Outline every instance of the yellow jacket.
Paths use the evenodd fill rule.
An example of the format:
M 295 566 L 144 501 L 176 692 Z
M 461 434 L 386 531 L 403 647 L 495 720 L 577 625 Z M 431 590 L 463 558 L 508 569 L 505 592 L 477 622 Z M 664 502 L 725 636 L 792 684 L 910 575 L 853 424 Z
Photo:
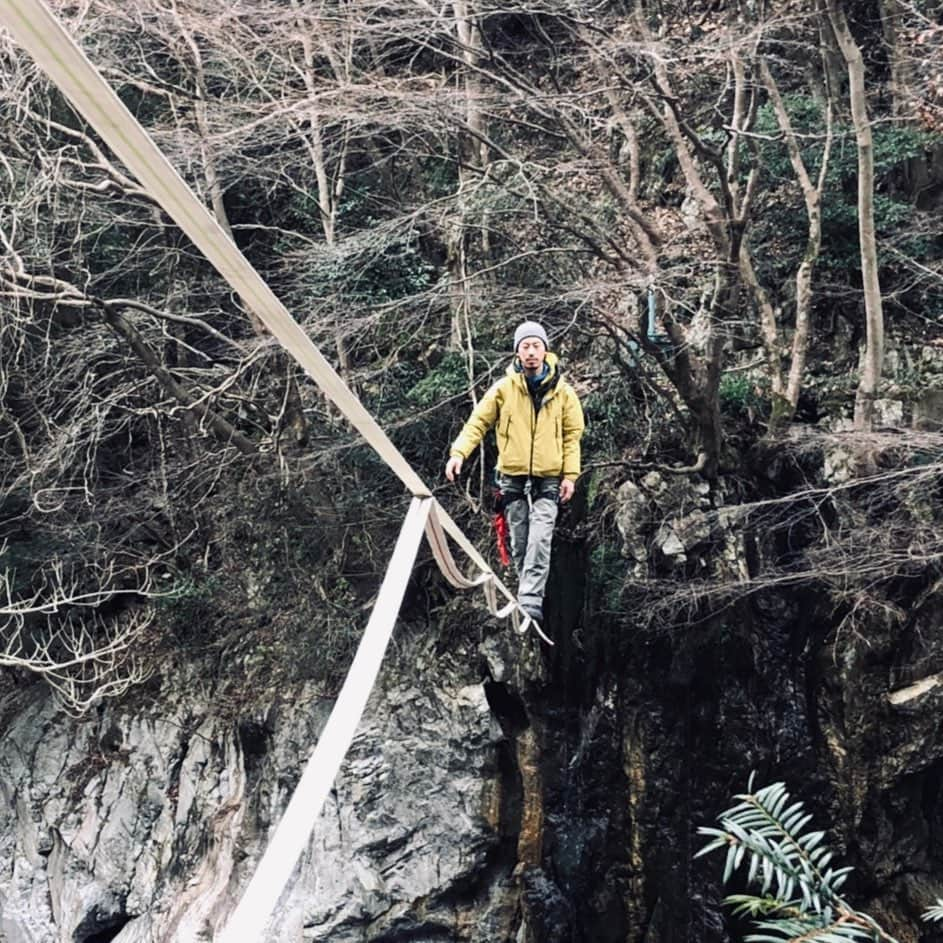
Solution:
M 468 458 L 492 426 L 496 426 L 498 450 L 498 470 L 507 475 L 531 475 L 535 477 L 562 476 L 575 481 L 581 472 L 580 440 L 585 424 L 580 402 L 572 387 L 562 378 L 556 354 L 548 353 L 546 360 L 549 370 L 540 387 L 543 396 L 539 413 L 528 390 L 522 369 L 517 357 L 508 368 L 505 376 L 493 385 L 478 404 L 451 448 L 451 455 Z

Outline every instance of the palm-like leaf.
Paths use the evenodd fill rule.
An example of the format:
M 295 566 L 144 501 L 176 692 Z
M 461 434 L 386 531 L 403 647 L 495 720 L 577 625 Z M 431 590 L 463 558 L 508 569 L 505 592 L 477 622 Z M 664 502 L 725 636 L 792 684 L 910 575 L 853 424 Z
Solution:
M 845 943 L 876 939 L 871 929 L 858 924 L 848 922 L 842 917 L 824 923 L 809 914 L 798 918 L 758 922 L 757 926 L 762 932 L 746 936 L 747 943 Z
M 721 827 L 701 827 L 698 832 L 711 838 L 695 857 L 722 850 L 726 853 L 723 880 L 725 884 L 746 863 L 747 886 L 760 887 L 759 895 L 733 895 L 725 900 L 740 915 L 762 920 L 756 924 L 760 932 L 747 938 L 760 943 L 843 943 L 850 941 L 877 940 L 897 943 L 868 916 L 854 911 L 841 897 L 839 892 L 852 868 L 831 868 L 832 854 L 824 843 L 824 831 L 805 831 L 812 819 L 799 801 L 792 801 L 782 782 L 736 796 L 737 804 L 719 816 Z M 943 919 L 943 901 L 939 901 L 941 915 L 934 919 Z
M 795 910 L 795 902 L 784 902 L 774 897 L 767 897 L 744 894 L 736 894 L 725 897 L 724 903 L 732 908 L 731 912 L 736 916 L 754 918 L 766 917 L 778 913 L 790 912 Z
M 938 898 L 935 903 L 935 905 L 927 909 L 922 915 L 922 920 L 930 922 L 937 922 L 943 920 L 943 900 Z
M 773 890 L 779 900 L 789 900 L 796 892 L 801 896 L 800 910 L 816 910 L 839 899 L 838 893 L 851 868 L 829 869 L 832 854 L 822 842 L 824 831 L 801 832 L 811 820 L 811 815 L 805 814 L 802 802 L 791 802 L 784 783 L 774 783 L 755 792 L 738 795 L 739 803 L 720 816 L 721 828 L 700 827 L 699 833 L 714 837 L 697 855 L 724 848 L 727 852 L 724 875 L 725 884 L 746 859 L 749 863 L 747 884 L 759 884 L 764 895 Z

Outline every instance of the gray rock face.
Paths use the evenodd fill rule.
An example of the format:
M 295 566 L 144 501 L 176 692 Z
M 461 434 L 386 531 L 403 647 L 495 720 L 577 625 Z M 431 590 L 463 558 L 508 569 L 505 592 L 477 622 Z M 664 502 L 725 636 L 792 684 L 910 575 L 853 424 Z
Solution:
M 939 431 L 943 426 L 943 390 L 927 390 L 922 393 L 914 404 L 912 423 L 915 429 L 933 431 Z
M 641 488 L 630 480 L 621 483 L 616 495 L 615 523 L 622 540 L 622 555 L 633 561 L 632 574 L 643 579 L 647 571 L 647 562 L 653 549 L 665 559 L 680 564 L 686 562 L 688 552 L 708 541 L 716 524 L 705 509 L 710 508 L 707 484 L 682 477 L 670 479 L 657 472 L 650 472 L 643 479 Z M 651 539 L 646 539 L 646 530 L 651 528 L 653 519 L 660 521 Z
M 421 651 L 401 648 L 387 668 L 328 803 L 264 939 L 292 943 L 624 943 L 628 940 L 730 940 L 722 916 L 720 870 L 692 860 L 696 827 L 711 823 L 754 768 L 807 790 L 817 824 L 830 829 L 842 864 L 853 865 L 871 896 L 857 903 L 912 942 L 921 911 L 941 893 L 938 843 L 943 743 L 938 717 L 943 697 L 943 582 L 937 578 L 894 598 L 860 592 L 839 608 L 819 580 L 777 581 L 777 566 L 829 562 L 860 506 L 830 497 L 826 554 L 821 529 L 796 526 L 824 519 L 800 508 L 756 519 L 751 504 L 729 503 L 686 478 L 652 473 L 612 491 L 617 547 L 654 589 L 613 598 L 603 582 L 580 610 L 576 526 L 559 541 L 548 625 L 553 649 L 506 631 L 486 632 L 478 648 L 435 657 L 474 615 L 458 603 L 436 617 L 449 629 Z M 39 684 L 0 696 L 3 735 L 0 741 L 0 939 L 6 943 L 154 943 L 214 940 L 265 849 L 331 707 L 312 687 L 281 690 L 261 713 L 227 709 L 192 669 L 183 670 L 152 705 L 108 704 L 79 722 L 57 711 Z M 777 489 L 841 482 L 843 463 L 827 439 L 817 466 L 794 462 L 810 451 L 765 455 L 763 469 Z M 688 609 L 647 621 L 662 592 L 691 587 L 698 567 L 736 599 L 706 619 L 686 622 Z M 937 492 L 895 487 L 889 537 L 909 541 L 937 521 Z M 684 569 L 664 549 L 669 537 L 688 558 Z
M 288 692 L 262 716 L 225 720 L 193 678 L 181 676 L 164 691 L 160 706 L 133 709 L 110 704 L 80 721 L 64 715 L 39 685 L 6 698 L 0 756 L 0 876 L 1 938 L 8 943 L 81 943 L 94 938 L 125 943 L 207 941 L 220 931 L 260 858 L 332 706 L 309 688 Z M 495 746 L 501 735 L 491 716 L 482 685 L 470 683 L 456 670 L 426 690 L 400 679 L 380 686 L 375 692 L 331 796 L 265 938 L 280 941 L 364 941 L 392 930 L 410 930 L 410 938 L 494 940 L 506 931 L 505 877 L 489 858 L 498 843 L 501 794 Z M 466 911 L 474 899 L 475 919 Z

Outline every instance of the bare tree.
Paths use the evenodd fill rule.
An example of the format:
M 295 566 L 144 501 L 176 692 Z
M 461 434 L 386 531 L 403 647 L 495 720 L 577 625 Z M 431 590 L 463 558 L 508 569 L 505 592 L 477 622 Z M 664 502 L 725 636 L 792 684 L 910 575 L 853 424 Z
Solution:
M 2 589 L 0 608 L 0 664 L 42 675 L 69 710 L 79 712 L 103 697 L 118 695 L 148 676 L 148 655 L 163 633 L 151 601 L 172 595 L 180 577 L 179 562 L 198 545 L 194 517 L 202 501 L 191 491 L 192 509 L 180 514 L 180 497 L 204 475 L 182 458 L 181 443 L 209 436 L 219 445 L 220 470 L 242 451 L 256 455 L 258 448 L 226 418 L 226 379 L 193 344 L 194 366 L 175 376 L 178 365 L 166 360 L 168 327 L 184 327 L 240 364 L 252 354 L 201 317 L 164 312 L 141 297 L 121 298 L 114 289 L 131 287 L 136 266 L 121 267 L 112 250 L 118 228 L 136 236 L 144 269 L 167 249 L 162 240 L 153 256 L 148 241 L 163 230 L 149 198 L 62 107 L 17 51 L 3 51 L 3 161 L 6 179 L 0 211 L 0 348 L 0 478 Z M 161 407 L 173 427 L 176 409 L 182 437 L 170 447 Z M 165 495 L 168 480 L 181 494 Z
M 587 18 L 576 7 L 535 12 L 530 21 L 549 81 L 543 82 L 521 69 L 491 40 L 489 55 L 470 66 L 465 45 L 449 54 L 457 68 L 474 68 L 489 103 L 487 125 L 473 130 L 462 120 L 462 130 L 484 140 L 494 158 L 487 183 L 507 186 L 524 207 L 529 200 L 555 235 L 570 234 L 593 259 L 580 271 L 586 297 L 592 297 L 597 318 L 616 344 L 641 348 L 661 367 L 689 419 L 694 460 L 690 470 L 716 475 L 724 442 L 718 399 L 720 381 L 734 347 L 748 331 L 748 305 L 754 305 L 765 342 L 775 400 L 774 425 L 792 417 L 801 387 L 810 335 L 814 269 L 821 242 L 821 205 L 832 133 L 830 108 L 826 108 L 823 156 L 813 183 L 763 48 L 801 25 L 808 11 L 795 8 L 764 18 L 736 3 L 723 15 L 668 5 L 650 8 L 639 2 L 628 15 L 616 11 Z M 780 306 L 761 285 L 748 233 L 765 182 L 754 127 L 759 108 L 767 99 L 775 113 L 809 220 L 806 247 L 796 271 L 795 319 L 788 376 L 781 369 L 782 330 L 775 311 Z M 640 194 L 641 140 L 655 140 L 672 155 L 686 198 L 684 215 L 659 207 L 657 193 Z M 544 140 L 549 153 L 567 154 L 571 171 L 565 183 L 530 157 Z M 655 338 L 646 317 L 650 300 L 664 339 Z M 637 315 L 626 317 L 620 294 L 634 294 Z M 500 177 L 493 168 L 515 165 L 520 173 Z M 530 137 L 515 138 L 516 127 L 533 129 Z M 613 221 L 602 222 L 603 206 Z
M 871 431 L 874 419 L 874 405 L 882 375 L 884 359 L 884 320 L 875 231 L 874 196 L 874 158 L 871 126 L 867 105 L 864 64 L 861 52 L 850 31 L 844 11 L 838 0 L 828 0 L 828 16 L 847 67 L 851 110 L 857 143 L 858 165 L 858 220 L 866 332 L 866 339 L 855 405 L 855 427 L 862 431 Z
M 155 609 L 147 602 L 158 594 L 153 590 L 151 572 L 136 573 L 134 590 L 120 590 L 128 575 L 117 572 L 113 561 L 103 569 L 84 574 L 67 572 L 62 564 L 54 562 L 26 597 L 18 596 L 14 584 L 15 576 L 7 569 L 0 576 L 0 666 L 22 670 L 41 676 L 53 689 L 64 709 L 78 715 L 103 699 L 118 696 L 147 679 L 154 669 L 148 660 L 150 635 L 155 619 Z M 105 614 L 109 605 L 121 599 L 129 600 L 114 612 Z
M 334 120 L 330 114 L 324 116 L 318 106 L 322 81 L 318 60 L 326 61 L 333 84 L 341 88 L 349 86 L 353 78 L 353 33 L 354 11 L 346 4 L 341 4 L 340 15 L 332 21 L 322 3 L 316 15 L 303 9 L 297 1 L 292 6 L 297 12 L 297 33 L 300 45 L 300 56 L 294 66 L 301 74 L 308 100 L 307 112 L 304 117 L 305 129 L 296 124 L 309 155 L 317 184 L 318 206 L 325 242 L 329 251 L 335 251 L 338 210 L 344 190 L 352 122 L 341 119 L 330 138 L 325 124 Z M 342 376 L 350 376 L 350 363 L 342 324 L 338 323 L 334 343 Z M 289 54 L 294 62 L 295 58 L 289 46 Z
M 822 229 L 822 196 L 826 179 L 833 136 L 832 99 L 827 100 L 825 136 L 817 180 L 813 183 L 801 153 L 797 137 L 777 83 L 766 61 L 761 58 L 759 65 L 761 79 L 766 88 L 789 153 L 789 158 L 802 192 L 808 221 L 808 232 L 805 251 L 795 277 L 795 323 L 791 345 L 788 374 L 784 379 L 781 362 L 781 332 L 773 307 L 766 292 L 760 284 L 748 252 L 741 249 L 741 268 L 746 282 L 752 291 L 759 311 L 761 328 L 767 353 L 767 368 L 770 376 L 772 401 L 770 428 L 775 432 L 794 415 L 804 377 L 804 370 L 810 341 L 813 275 L 821 247 Z
M 872 459 L 847 470 L 846 480 L 809 484 L 777 497 L 752 501 L 708 512 L 702 527 L 703 540 L 690 548 L 690 555 L 704 560 L 704 576 L 680 581 L 654 564 L 650 578 L 628 579 L 626 588 L 648 615 L 651 626 L 683 625 L 771 593 L 793 593 L 798 589 L 820 594 L 821 601 L 839 613 L 836 646 L 877 615 L 883 620 L 903 621 L 904 611 L 895 600 L 902 580 L 924 580 L 943 563 L 943 546 L 931 507 L 932 495 L 943 479 L 943 465 L 932 458 L 939 453 L 941 439 L 938 433 L 919 433 L 905 438 L 887 433 L 847 434 L 809 434 L 778 446 L 784 453 L 811 463 L 827 452 L 853 460 L 867 451 Z M 789 533 L 789 550 L 784 552 L 779 536 Z M 929 580 L 927 593 L 936 592 L 936 578 Z
M 506 343 L 509 322 L 543 318 L 556 340 L 607 345 L 614 359 L 586 381 L 603 395 L 620 382 L 659 397 L 663 426 L 639 433 L 639 462 L 717 477 L 726 451 L 719 392 L 726 370 L 755 368 L 764 350 L 779 422 L 791 417 L 804 381 L 817 311 L 824 193 L 834 118 L 826 93 L 814 128 L 799 126 L 790 94 L 827 87 L 803 51 L 827 16 L 813 0 L 768 9 L 745 3 L 637 3 L 593 9 L 574 3 L 503 4 L 298 0 L 221 7 L 203 0 L 132 4 L 93 0 L 59 9 L 161 146 L 316 341 L 411 449 L 417 465 L 439 466 L 425 423 L 435 421 L 444 448 L 452 411 L 441 406 L 468 394 L 445 350 L 462 347 L 470 389 L 491 379 L 479 349 Z M 16 49 L 0 52 L 0 115 L 2 370 L 0 374 L 0 494 L 32 529 L 62 518 L 71 541 L 66 556 L 77 563 L 97 520 L 96 566 L 136 548 L 144 559 L 178 547 L 183 567 L 204 558 L 221 516 L 207 508 L 205 494 L 248 471 L 283 481 L 343 481 L 350 443 L 319 397 L 285 360 L 147 197 Z M 782 248 L 763 226 L 765 209 L 805 206 L 788 288 L 768 259 Z M 907 0 L 895 0 L 900 97 L 914 104 L 919 67 L 931 68 L 933 55 L 906 59 L 908 30 L 930 30 Z M 670 425 L 676 462 L 644 453 Z M 129 475 L 145 498 L 144 524 L 131 524 Z M 409 384 L 422 385 L 428 371 L 435 394 L 416 410 Z M 786 168 L 777 178 L 764 162 Z

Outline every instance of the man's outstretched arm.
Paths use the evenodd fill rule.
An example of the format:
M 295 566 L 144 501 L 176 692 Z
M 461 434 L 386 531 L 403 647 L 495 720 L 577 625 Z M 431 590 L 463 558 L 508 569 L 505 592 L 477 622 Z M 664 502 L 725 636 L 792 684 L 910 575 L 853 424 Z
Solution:
M 463 461 L 469 457 L 496 421 L 499 413 L 501 400 L 500 381 L 491 387 L 475 408 L 451 447 L 450 456 L 445 468 L 445 475 L 450 482 L 461 472 Z

